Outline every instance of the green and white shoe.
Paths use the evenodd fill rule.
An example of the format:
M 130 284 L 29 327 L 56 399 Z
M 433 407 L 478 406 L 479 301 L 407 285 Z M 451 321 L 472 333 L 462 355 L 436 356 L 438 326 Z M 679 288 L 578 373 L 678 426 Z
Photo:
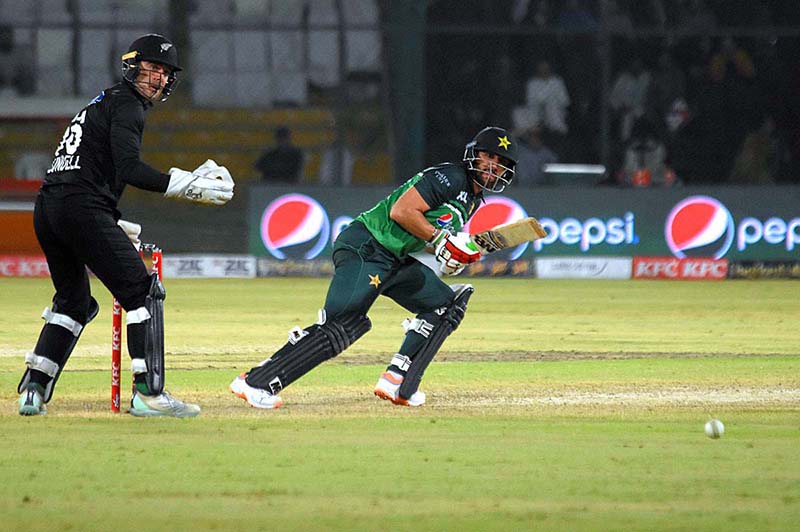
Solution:
M 19 402 L 19 414 L 24 416 L 45 415 L 47 410 L 43 398 L 44 392 L 44 388 L 38 384 L 30 382 L 24 392 L 20 395 Z
M 185 417 L 194 417 L 200 414 L 201 409 L 198 405 L 181 401 L 173 397 L 169 393 L 165 392 L 158 395 L 152 396 L 142 394 L 138 391 L 135 391 L 131 403 L 130 415 L 139 417 L 161 417 L 166 416 L 182 418 Z

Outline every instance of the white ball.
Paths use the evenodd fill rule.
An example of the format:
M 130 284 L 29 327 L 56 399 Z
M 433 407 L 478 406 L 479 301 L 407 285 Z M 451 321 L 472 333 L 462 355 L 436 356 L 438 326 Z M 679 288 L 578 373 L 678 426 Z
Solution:
M 720 420 L 716 419 L 712 419 L 705 423 L 705 433 L 709 438 L 716 439 L 720 438 L 724 433 L 724 425 Z

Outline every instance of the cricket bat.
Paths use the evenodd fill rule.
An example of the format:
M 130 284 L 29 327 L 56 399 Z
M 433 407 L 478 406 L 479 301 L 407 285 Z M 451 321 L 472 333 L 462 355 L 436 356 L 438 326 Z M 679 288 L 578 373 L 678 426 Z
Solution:
M 547 233 L 540 223 L 535 218 L 529 217 L 517 221 L 497 226 L 491 229 L 471 235 L 471 239 L 478 247 L 484 255 L 508 248 L 517 246 L 526 242 L 530 242 L 545 237 Z

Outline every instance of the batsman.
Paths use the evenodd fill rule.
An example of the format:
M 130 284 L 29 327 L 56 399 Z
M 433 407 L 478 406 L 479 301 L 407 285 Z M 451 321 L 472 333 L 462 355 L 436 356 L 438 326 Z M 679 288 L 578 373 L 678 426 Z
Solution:
M 166 294 L 156 273 L 148 274 L 136 248 L 140 226 L 120 220 L 119 201 L 127 185 L 162 194 L 166 197 L 211 205 L 223 205 L 233 197 L 234 182 L 227 169 L 209 160 L 193 172 L 172 168 L 166 174 L 143 162 L 140 155 L 146 112 L 157 102 L 164 102 L 175 88 L 180 70 L 177 51 L 172 42 L 162 35 L 148 34 L 135 40 L 121 59 L 122 81 L 102 91 L 72 119 L 65 132 L 36 199 L 34 211 L 34 230 L 46 257 L 55 291 L 51 307 L 43 310 L 44 323 L 34 350 L 25 357 L 26 368 L 18 386 L 20 415 L 44 415 L 60 375 L 85 328 L 99 313 L 99 305 L 91 294 L 87 266 L 126 310 L 128 347 L 135 387 L 129 413 L 141 417 L 163 416 L 194 417 L 200 413 L 200 406 L 181 401 L 164 390 L 164 338 L 163 305 Z
M 434 254 L 443 275 L 457 275 L 469 264 L 480 260 L 481 251 L 466 233 L 460 231 L 480 205 L 485 191 L 500 193 L 511 183 L 518 158 L 517 144 L 507 130 L 497 127 L 485 127 L 467 144 L 461 163 L 442 163 L 419 172 L 372 208 L 362 213 L 342 231 L 334 243 L 332 258 L 335 269 L 323 308 L 316 323 L 304 329 L 297 327 L 289 331 L 288 342 L 269 358 L 233 380 L 230 390 L 255 408 L 272 409 L 282 406 L 280 391 L 323 362 L 337 356 L 370 330 L 371 323 L 367 313 L 379 295 L 387 296 L 416 316 L 404 322 L 405 339 L 376 384 L 375 395 L 396 405 L 422 406 L 427 398 L 419 388 L 424 372 L 446 339 L 461 323 L 474 288 L 468 284 L 448 286 L 433 270 L 410 255 L 425 249 Z

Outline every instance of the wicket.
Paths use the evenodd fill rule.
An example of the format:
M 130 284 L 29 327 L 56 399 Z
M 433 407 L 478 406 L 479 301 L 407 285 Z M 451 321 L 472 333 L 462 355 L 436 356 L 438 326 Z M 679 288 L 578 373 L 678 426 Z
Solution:
M 117 299 L 113 297 L 112 322 L 112 337 L 111 348 L 112 362 L 111 367 L 112 371 L 111 386 L 111 411 L 118 414 L 120 410 L 121 357 L 123 336 L 122 321 L 122 309 Z M 140 254 L 143 258 L 146 251 L 151 255 L 152 265 L 152 271 L 156 273 L 161 281 L 163 278 L 163 268 L 162 264 L 163 258 L 162 250 L 154 244 L 141 244 Z

